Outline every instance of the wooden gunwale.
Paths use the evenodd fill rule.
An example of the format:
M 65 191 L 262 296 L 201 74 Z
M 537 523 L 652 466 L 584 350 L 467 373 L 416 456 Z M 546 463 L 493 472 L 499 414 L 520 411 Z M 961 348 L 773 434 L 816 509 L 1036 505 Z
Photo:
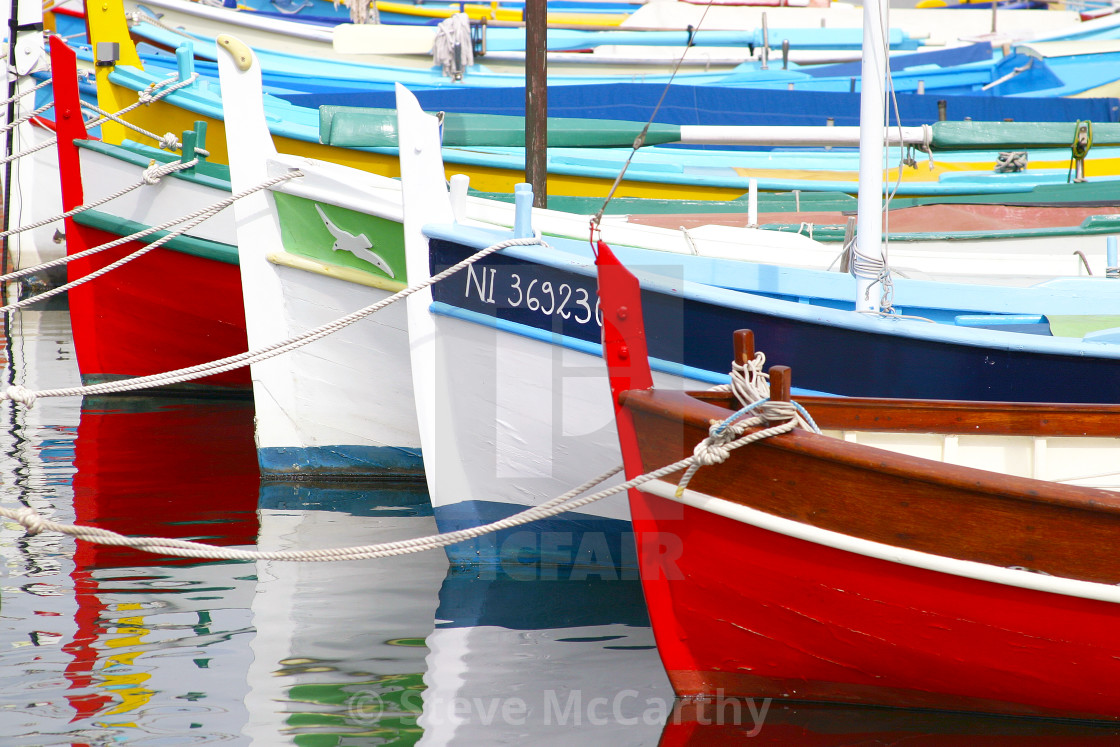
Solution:
M 1120 437 L 1120 404 L 1091 404 L 987 402 L 948 400 L 890 399 L 854 397 L 799 396 L 794 399 L 805 408 L 820 428 L 850 430 L 888 430 L 894 432 L 948 433 L 976 435 L 1029 435 L 1043 437 Z M 737 411 L 738 407 L 726 392 L 689 392 L 691 397 L 723 408 Z
M 699 469 L 688 488 L 820 528 L 912 550 L 1005 567 L 1019 567 L 1063 577 L 1102 583 L 1120 583 L 1120 495 L 1101 489 L 1080 487 L 1005 475 L 931 461 L 851 443 L 797 429 L 736 450 L 725 464 Z M 724 419 L 732 412 L 677 391 L 627 391 L 620 396 L 620 403 L 633 415 L 645 472 L 690 455 L 695 444 L 706 436 L 711 421 Z

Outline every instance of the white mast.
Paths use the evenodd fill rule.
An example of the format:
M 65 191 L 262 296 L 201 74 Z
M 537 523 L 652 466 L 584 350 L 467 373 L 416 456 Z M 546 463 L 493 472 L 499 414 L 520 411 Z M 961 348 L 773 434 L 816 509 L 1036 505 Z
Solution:
M 861 78 L 860 137 L 860 163 L 857 199 L 857 233 L 852 258 L 852 267 L 857 279 L 856 310 L 879 311 L 878 296 L 871 291 L 884 260 L 882 254 L 882 215 L 884 155 L 884 133 L 886 57 L 884 31 L 888 26 L 888 3 L 884 0 L 865 0 L 864 4 Z

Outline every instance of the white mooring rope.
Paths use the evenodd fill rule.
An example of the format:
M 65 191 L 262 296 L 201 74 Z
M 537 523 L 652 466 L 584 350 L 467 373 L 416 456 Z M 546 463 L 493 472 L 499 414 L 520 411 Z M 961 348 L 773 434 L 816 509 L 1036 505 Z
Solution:
M 163 373 L 117 381 L 105 382 L 94 385 L 35 391 L 17 385 L 0 392 L 0 401 L 5 399 L 31 406 L 40 397 L 81 396 L 132 391 L 181 383 L 229 371 L 268 359 L 300 347 L 327 336 L 427 287 L 502 249 L 513 246 L 546 245 L 537 237 L 511 239 L 493 244 L 420 283 L 408 287 L 378 302 L 295 337 L 268 345 L 262 348 L 202 364 Z M 49 294 L 41 294 L 35 299 L 41 299 Z M 229 199 L 238 199 L 241 194 Z
M 5 99 L 0 100 L 0 106 L 6 106 L 19 100 L 53 83 L 53 78 L 49 75 L 47 78 L 34 86 Z M 5 132 L 11 126 L 7 126 L 4 129 Z M 29 77 L 25 75 L 24 78 Z
M 157 248 L 195 227 L 230 205 L 237 200 L 278 183 L 302 175 L 298 170 L 292 170 L 217 202 L 207 207 L 156 226 L 151 226 L 134 233 L 93 248 L 39 265 L 36 269 L 41 270 L 60 265 L 92 255 L 166 229 L 178 224 L 182 225 L 132 253 L 87 275 L 34 296 L 0 307 L 0 312 L 7 313 L 44 300 L 86 283 L 132 261 Z M 8 398 L 18 401 L 24 400 L 5 396 L 6 392 L 0 399 Z M 11 273 L 15 276 L 21 273 Z
M 192 541 L 149 537 L 129 537 L 102 528 L 64 524 L 47 519 L 30 507 L 11 509 L 0 507 L 0 516 L 14 520 L 33 534 L 45 531 L 55 531 L 100 544 L 127 547 L 170 556 L 217 560 L 326 562 L 390 557 L 434 549 L 577 509 L 606 497 L 688 468 L 678 491 L 682 491 L 698 467 L 724 461 L 733 450 L 759 440 L 790 431 L 795 427 L 793 403 L 768 401 L 759 404 L 757 416 L 740 419 L 740 412 L 719 424 L 728 435 L 708 436 L 697 447 L 693 455 L 615 486 L 581 498 L 575 497 L 620 471 L 621 467 L 617 467 L 556 498 L 503 519 L 472 528 L 411 539 L 371 545 L 298 551 L 264 551 L 223 548 Z M 744 429 L 760 425 L 770 426 L 741 436 Z
M 98 126 L 108 121 L 113 121 L 148 137 L 157 142 L 161 148 L 169 150 L 178 150 L 180 146 L 178 139 L 173 133 L 166 133 L 162 138 L 119 117 L 142 105 L 148 105 L 179 89 L 189 85 L 200 76 L 195 72 L 184 81 L 171 82 L 175 79 L 169 79 L 152 85 L 149 90 L 138 92 L 138 101 L 114 113 L 109 113 L 88 102 L 81 102 L 81 108 L 92 110 L 100 115 L 100 119 L 85 121 L 86 129 Z M 56 144 L 58 136 L 54 136 L 24 151 L 0 158 L 0 164 L 4 164 L 32 154 Z M 10 126 L 15 126 L 36 116 L 54 106 L 53 100 L 14 123 Z
M 16 234 L 42 227 L 100 206 L 143 186 L 157 185 L 163 176 L 194 167 L 200 160 L 196 158 L 186 162 L 176 161 L 160 164 L 154 162 L 142 172 L 142 179 L 138 182 L 93 202 L 83 204 L 63 213 L 28 224 L 0 232 L 0 239 Z M 50 264 L 45 264 L 0 276 L 0 282 L 9 280 L 47 268 Z

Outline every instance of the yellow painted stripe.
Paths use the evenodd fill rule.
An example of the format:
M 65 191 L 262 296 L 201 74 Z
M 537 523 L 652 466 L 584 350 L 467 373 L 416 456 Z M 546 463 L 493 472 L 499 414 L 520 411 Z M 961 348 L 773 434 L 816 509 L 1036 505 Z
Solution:
M 935 159 L 933 170 L 929 168 L 927 161 L 919 160 L 916 168 L 904 166 L 902 173 L 902 183 L 937 183 L 943 175 L 953 173 L 980 172 L 993 172 L 995 161 L 938 163 Z M 736 173 L 743 177 L 782 179 L 800 179 L 816 181 L 841 181 L 858 182 L 858 172 L 850 170 L 825 170 L 759 169 L 735 168 Z M 1092 159 L 1091 152 L 1086 164 L 1086 172 L 1092 176 L 1116 175 L 1120 166 L 1120 158 Z M 1028 170 L 1054 170 L 1069 169 L 1070 159 L 1029 161 Z M 884 180 L 891 184 L 898 180 L 899 172 L 898 167 L 884 171 Z
M 354 268 L 344 267 L 330 264 L 284 252 L 275 252 L 267 255 L 268 261 L 275 264 L 331 277 L 348 282 L 388 291 L 392 293 L 398 292 L 407 287 L 405 283 L 398 281 L 379 277 Z
M 617 26 L 630 15 L 626 13 L 596 13 L 548 12 L 546 17 L 549 23 L 571 25 Z M 378 11 L 422 18 L 447 18 L 461 11 L 445 7 L 432 7 L 379 0 L 376 4 Z M 463 10 L 471 20 L 483 19 L 516 22 L 523 21 L 522 11 L 517 9 L 501 8 L 497 3 L 493 5 L 471 4 L 463 5 Z

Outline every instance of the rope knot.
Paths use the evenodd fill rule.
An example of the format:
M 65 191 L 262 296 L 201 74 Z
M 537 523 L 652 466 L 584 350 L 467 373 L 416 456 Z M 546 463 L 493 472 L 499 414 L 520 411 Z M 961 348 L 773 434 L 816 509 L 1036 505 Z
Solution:
M 998 152 L 996 165 L 994 169 L 996 173 L 1014 173 L 1024 171 L 1028 168 L 1029 153 L 1024 151 Z
M 146 169 L 142 173 L 143 182 L 149 185 L 155 185 L 159 183 L 162 177 L 166 172 L 162 167 L 162 164 L 152 161 Z
M 759 420 L 755 418 L 737 419 L 741 412 L 723 421 L 712 421 L 709 430 L 709 435 L 694 447 L 693 458 L 678 484 L 675 496 L 680 497 L 695 474 L 701 467 L 719 464 L 727 460 L 731 451 L 729 444 L 739 438 L 747 427 L 759 424 Z
M 36 392 L 18 385 L 15 385 L 8 388 L 3 394 L 3 398 L 26 405 L 29 407 L 33 406 L 38 396 Z
M 726 461 L 730 454 L 727 444 L 737 436 L 737 430 L 733 427 L 724 427 L 723 421 L 717 421 L 710 427 L 709 436 L 698 443 L 694 448 L 695 463 L 699 466 L 711 466 Z
M 158 141 L 160 149 L 171 150 L 179 150 L 181 146 L 179 140 L 175 134 L 171 132 L 166 132 Z
M 36 511 L 32 508 L 28 507 L 24 507 L 12 512 L 12 518 L 27 530 L 28 535 L 36 535 L 47 528 L 47 521 Z

